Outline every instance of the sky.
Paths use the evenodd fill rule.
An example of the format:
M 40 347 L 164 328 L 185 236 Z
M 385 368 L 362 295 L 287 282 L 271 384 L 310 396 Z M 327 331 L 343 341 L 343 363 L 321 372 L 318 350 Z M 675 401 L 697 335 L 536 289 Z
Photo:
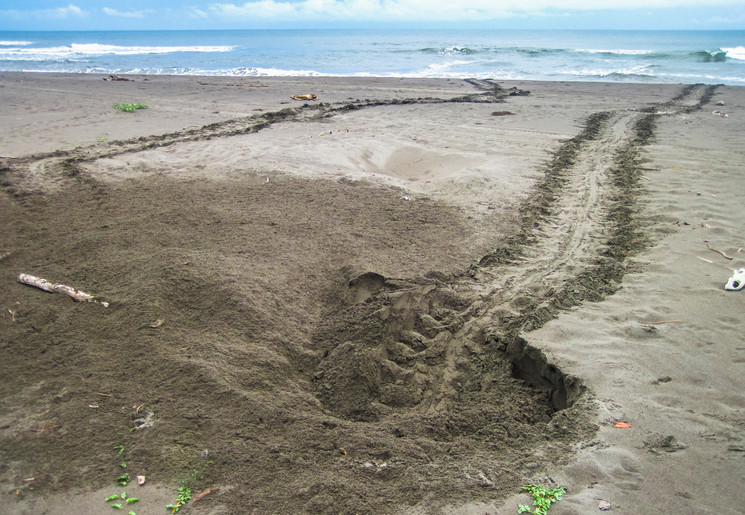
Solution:
M 124 30 L 295 28 L 334 28 L 399 27 L 426 28 L 573 29 L 701 29 L 745 30 L 745 0 L 259 0 L 231 2 L 203 0 L 75 0 L 71 2 L 48 0 L 4 0 L 0 6 L 0 30 Z

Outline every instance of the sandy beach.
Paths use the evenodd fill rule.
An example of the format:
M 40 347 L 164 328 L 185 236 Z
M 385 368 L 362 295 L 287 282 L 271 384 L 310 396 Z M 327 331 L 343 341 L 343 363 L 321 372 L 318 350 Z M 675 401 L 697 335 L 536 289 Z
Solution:
M 0 73 L 0 209 L 4 230 L 0 232 L 0 489 L 3 513 L 94 514 L 134 497 L 136 514 L 164 513 L 182 486 L 193 491 L 184 513 L 411 513 L 508 514 L 531 502 L 520 486 L 538 484 L 567 489 L 549 513 L 743 513 L 745 471 L 744 292 L 723 289 L 733 270 L 745 267 L 745 147 L 745 89 L 725 86 L 381 78 L 128 76 L 116 81 L 101 75 Z M 91 293 L 96 302 L 79 302 L 20 283 L 21 272 Z M 113 105 L 138 102 L 148 108 L 124 113 Z

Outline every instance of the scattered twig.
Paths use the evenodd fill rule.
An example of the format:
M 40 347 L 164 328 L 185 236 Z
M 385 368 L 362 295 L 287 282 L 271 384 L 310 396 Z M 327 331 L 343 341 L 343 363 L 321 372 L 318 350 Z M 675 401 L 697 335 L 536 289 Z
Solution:
M 706 242 L 706 247 L 710 250 L 718 253 L 728 260 L 732 260 L 733 258 L 729 256 L 724 252 L 718 249 L 713 248 L 707 243 Z
M 673 320 L 663 320 L 659 321 L 641 322 L 644 325 L 657 325 L 670 323 L 681 322 L 683 321 L 680 319 L 675 319 Z
M 705 262 L 709 263 L 734 272 L 735 271 L 737 271 L 734 268 L 728 267 L 722 265 L 716 264 L 712 261 L 708 259 L 698 256 L 697 257 L 698 259 Z
M 108 397 L 113 398 L 113 396 L 112 394 L 108 394 L 99 392 L 94 392 L 96 395 Z
M 83 292 L 72 287 L 57 283 L 51 283 L 45 279 L 33 276 L 29 274 L 21 273 L 18 277 L 18 281 L 24 284 L 30 285 L 48 292 L 57 292 L 65 294 L 69 296 L 76 301 L 81 302 L 91 302 L 98 303 L 105 307 L 109 306 L 109 302 L 101 302 L 94 299 L 93 295 Z

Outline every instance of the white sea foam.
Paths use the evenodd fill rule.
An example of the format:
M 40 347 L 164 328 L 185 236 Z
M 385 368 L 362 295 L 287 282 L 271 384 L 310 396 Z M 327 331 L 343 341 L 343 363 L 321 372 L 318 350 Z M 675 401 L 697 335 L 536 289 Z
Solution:
M 472 64 L 470 61 L 459 60 L 456 60 L 443 63 L 434 63 L 427 66 L 426 70 L 432 73 L 437 73 L 444 72 L 449 69 L 455 66 Z
M 653 53 L 653 50 L 631 49 L 576 49 L 576 52 L 580 53 L 601 54 L 607 54 L 630 55 L 644 55 Z
M 152 54 L 163 54 L 181 52 L 230 52 L 236 47 L 230 46 L 127 46 L 107 45 L 95 43 L 89 44 L 78 44 L 74 43 L 69 46 L 63 46 L 36 48 L 22 48 L 18 47 L 0 48 L 0 59 L 7 60 L 29 60 L 36 61 L 54 59 L 72 59 L 92 56 L 115 55 L 122 55 L 126 56 Z
M 726 83 L 732 85 L 742 86 L 745 85 L 745 78 L 733 76 L 717 76 L 709 74 L 674 73 L 661 73 L 657 76 L 661 79 L 668 79 L 672 82 L 676 82 L 691 83 L 705 81 L 711 83 Z
M 311 70 L 299 70 L 270 68 L 244 67 L 212 70 L 197 68 L 174 68 L 139 68 L 108 70 L 92 69 L 88 73 L 106 73 L 156 75 L 210 76 L 258 77 L 266 76 L 297 77 L 334 76 L 334 74 L 323 73 Z
M 26 46 L 34 43 L 30 41 L 0 41 L 0 46 Z
M 745 47 L 741 46 L 737 46 L 739 47 L 725 48 L 720 49 L 726 53 L 727 57 L 730 58 L 740 60 L 745 60 Z
M 630 68 L 620 69 L 590 69 L 586 68 L 576 69 L 569 69 L 561 70 L 557 73 L 561 74 L 589 79 L 601 77 L 602 78 L 617 76 L 640 76 L 653 77 L 654 73 L 646 66 L 635 66 Z

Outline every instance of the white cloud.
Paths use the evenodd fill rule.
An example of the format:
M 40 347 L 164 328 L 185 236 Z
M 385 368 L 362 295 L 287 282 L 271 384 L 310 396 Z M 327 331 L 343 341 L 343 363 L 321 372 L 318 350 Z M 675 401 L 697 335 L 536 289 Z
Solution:
M 595 11 L 608 9 L 666 8 L 701 7 L 701 0 L 596 0 L 592 2 L 585 0 L 371 0 L 304 0 L 298 1 L 276 0 L 253 0 L 241 4 L 225 3 L 214 3 L 209 6 L 210 13 L 220 18 L 241 19 L 270 18 L 282 17 L 289 19 L 325 18 L 330 19 L 362 19 L 467 20 L 501 18 L 527 13 L 536 14 L 541 12 L 572 11 Z M 710 6 L 739 6 L 743 0 L 712 0 Z
M 186 12 L 186 17 L 190 19 L 204 19 L 209 17 L 209 14 L 205 11 L 197 7 L 190 7 Z
M 88 15 L 88 12 L 70 3 L 67 7 L 63 7 L 54 9 L 50 9 L 35 11 L 36 12 L 43 16 L 46 15 L 50 17 L 57 18 L 84 17 Z
M 210 6 L 210 10 L 215 14 L 222 17 L 232 18 L 273 17 L 279 15 L 296 15 L 301 11 L 296 4 L 291 4 L 287 2 L 277 2 L 273 0 L 259 0 L 252 2 L 248 2 L 240 6 L 233 4 L 214 4 Z
M 54 19 L 83 18 L 88 16 L 89 12 L 84 10 L 70 3 L 67 7 L 63 7 L 51 9 L 41 9 L 24 11 L 15 9 L 7 10 L 0 10 L 0 16 L 6 17 L 19 20 L 40 19 Z
M 122 12 L 111 8 L 105 7 L 101 10 L 107 15 L 110 16 L 128 18 L 144 18 L 149 15 L 153 14 L 155 11 L 151 9 L 141 10 L 143 11 L 138 11 Z

